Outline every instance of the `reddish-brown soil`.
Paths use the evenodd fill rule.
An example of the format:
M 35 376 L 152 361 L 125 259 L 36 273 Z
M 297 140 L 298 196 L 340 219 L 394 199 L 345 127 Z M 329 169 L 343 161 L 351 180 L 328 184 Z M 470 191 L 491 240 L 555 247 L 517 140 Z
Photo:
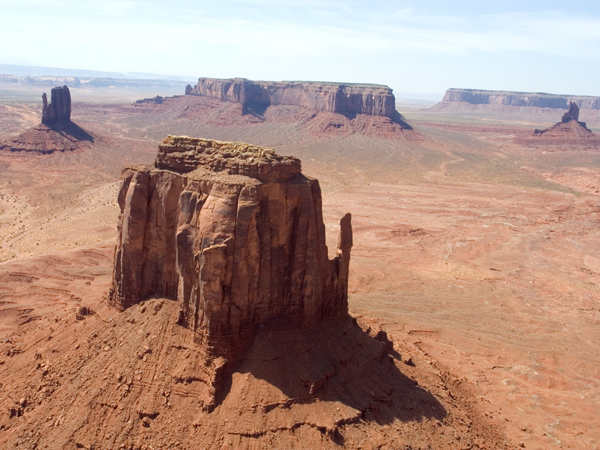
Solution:
M 166 104 L 153 106 L 74 104 L 73 121 L 100 138 L 89 148 L 53 155 L 0 154 L 0 229 L 3 246 L 0 273 L 0 448 L 213 448 L 555 448 L 594 449 L 599 443 L 600 361 L 596 345 L 600 337 L 600 216 L 599 197 L 600 149 L 594 146 L 522 145 L 518 137 L 549 125 L 543 121 L 527 126 L 510 118 L 482 125 L 479 118 L 415 111 L 414 131 L 384 136 L 354 132 L 316 133 L 306 125 L 322 123 L 293 109 L 266 110 L 262 116 L 243 115 L 230 104 Z M 151 162 L 158 140 L 171 133 L 250 142 L 302 158 L 304 172 L 321 179 L 330 251 L 334 249 L 340 215 L 353 213 L 354 237 L 350 281 L 350 307 L 361 328 L 349 323 L 300 332 L 267 327 L 240 365 L 227 376 L 222 396 L 210 413 L 201 403 L 205 388 L 193 377 L 202 359 L 186 331 L 173 325 L 173 303 L 158 298 L 119 314 L 102 301 L 109 286 L 117 209 L 114 203 L 120 167 L 131 162 Z M 30 124 L 31 106 L 13 105 L 3 112 L 0 128 L 16 135 Z M 382 328 L 393 341 L 393 351 L 387 354 L 373 337 Z M 309 393 L 313 384 L 324 388 Z
M 102 301 L 111 277 L 112 245 L 103 245 L 6 263 L 0 270 L 4 302 L 0 310 L 0 331 L 5 337 L 0 344 L 0 369 L 3 387 L 0 444 L 1 448 L 193 448 L 394 448 L 507 448 L 500 421 L 485 416 L 486 404 L 475 396 L 471 385 L 453 376 L 444 366 L 432 361 L 410 334 L 394 330 L 395 345 L 389 349 L 374 337 L 381 328 L 374 319 L 360 318 L 360 327 L 351 320 L 323 324 L 315 329 L 295 330 L 283 325 L 263 328 L 249 350 L 220 387 L 217 404 L 207 409 L 210 387 L 204 383 L 205 363 L 204 348 L 194 343 L 191 332 L 176 324 L 179 309 L 173 301 L 157 299 L 133 307 L 121 314 Z

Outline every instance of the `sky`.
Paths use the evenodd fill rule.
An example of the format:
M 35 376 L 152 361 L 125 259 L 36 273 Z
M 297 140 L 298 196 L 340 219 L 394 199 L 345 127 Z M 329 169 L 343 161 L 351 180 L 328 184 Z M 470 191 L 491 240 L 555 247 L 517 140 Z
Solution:
M 172 0 L 168 1 L 104 0 L 0 0 L 0 63 L 19 63 L 52 67 L 122 72 L 141 72 L 196 77 L 241 77 L 257 80 L 305 80 L 388 84 L 397 93 L 442 94 L 449 87 L 600 96 L 600 0 L 546 0 L 542 1 L 484 0 L 374 0 L 368 1 L 340 0 Z

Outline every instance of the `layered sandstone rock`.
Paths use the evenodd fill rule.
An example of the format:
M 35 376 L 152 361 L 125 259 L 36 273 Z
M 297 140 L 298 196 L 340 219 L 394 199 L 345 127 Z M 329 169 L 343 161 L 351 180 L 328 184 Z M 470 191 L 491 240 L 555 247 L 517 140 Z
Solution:
M 49 125 L 56 122 L 66 122 L 70 121 L 71 111 L 71 98 L 69 88 L 66 86 L 52 88 L 51 93 L 51 102 L 48 104 L 46 93 L 42 95 L 43 102 L 42 121 L 43 124 Z
M 186 88 L 186 94 L 196 95 L 241 104 L 248 109 L 263 109 L 269 106 L 285 105 L 298 106 L 318 112 L 331 112 L 350 115 L 361 114 L 387 117 L 392 118 L 395 112 L 395 98 L 390 88 L 382 85 L 368 84 L 351 84 L 316 82 L 279 82 L 253 81 L 242 78 L 224 79 L 200 78 L 196 86 L 192 89 Z
M 600 110 L 600 97 L 555 95 L 544 93 L 535 93 L 496 91 L 469 89 L 451 89 L 447 90 L 441 103 L 446 103 L 463 102 L 478 105 L 497 105 L 546 108 L 567 109 L 570 101 L 575 104 L 580 108 Z
M 295 326 L 313 326 L 325 319 L 347 317 L 347 294 L 348 272 L 352 234 L 349 214 L 342 219 L 338 255 L 332 260 L 328 259 L 319 183 L 302 175 L 300 161 L 293 157 L 279 156 L 271 149 L 239 143 L 223 142 L 171 135 L 161 142 L 155 164 L 149 167 L 133 166 L 124 170 L 119 200 L 121 211 L 113 280 L 108 302 L 122 310 L 155 295 L 178 300 L 181 309 L 180 323 L 195 332 L 196 340 L 206 344 L 213 356 L 235 358 L 250 341 L 256 327 L 270 322 L 289 323 Z

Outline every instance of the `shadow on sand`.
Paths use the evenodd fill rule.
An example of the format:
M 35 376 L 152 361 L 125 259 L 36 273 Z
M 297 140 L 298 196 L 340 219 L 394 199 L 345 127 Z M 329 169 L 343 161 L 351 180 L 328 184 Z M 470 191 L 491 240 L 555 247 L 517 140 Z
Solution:
M 45 124 L 48 128 L 60 134 L 66 138 L 70 140 L 85 141 L 92 143 L 94 142 L 94 137 L 89 133 L 80 127 L 76 124 L 70 121 L 60 121 L 47 124 Z
M 215 407 L 229 401 L 227 397 L 242 390 L 238 383 L 249 379 L 247 374 L 258 380 L 262 387 L 251 389 L 265 391 L 264 382 L 268 383 L 266 391 L 270 389 L 287 397 L 286 408 L 299 404 L 318 405 L 325 414 L 331 409 L 331 417 L 336 416 L 335 406 L 345 405 L 350 413 L 328 430 L 337 443 L 343 442 L 343 437 L 337 430 L 337 426 L 361 420 L 373 420 L 382 425 L 398 420 L 403 422 L 420 421 L 426 418 L 435 418 L 442 421 L 448 413 L 434 396 L 400 371 L 397 366 L 401 356 L 387 345 L 365 333 L 351 317 L 336 321 L 324 322 L 317 327 L 306 329 L 291 328 L 284 325 L 259 327 L 253 342 L 239 361 L 230 371 L 220 388 Z

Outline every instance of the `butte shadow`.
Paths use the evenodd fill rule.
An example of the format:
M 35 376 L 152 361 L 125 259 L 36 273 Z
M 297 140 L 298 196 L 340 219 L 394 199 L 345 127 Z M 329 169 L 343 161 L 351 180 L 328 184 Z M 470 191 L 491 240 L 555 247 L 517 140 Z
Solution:
M 364 332 L 351 317 L 334 321 L 326 320 L 316 327 L 300 328 L 284 323 L 266 325 L 258 329 L 248 349 L 228 374 L 217 394 L 215 406 L 228 410 L 241 398 L 245 398 L 248 405 L 261 405 L 265 419 L 270 425 L 265 429 L 276 428 L 289 413 L 299 423 L 311 424 L 340 444 L 344 440 L 342 427 L 362 421 L 372 421 L 380 425 L 389 425 L 398 420 L 406 422 L 434 419 L 441 421 L 447 416 L 447 411 L 434 396 L 400 371 L 401 362 L 385 344 Z M 241 423 L 245 422 L 246 415 L 256 413 L 250 409 L 240 413 Z M 253 424 L 250 429 L 238 431 L 250 435 L 258 432 Z

